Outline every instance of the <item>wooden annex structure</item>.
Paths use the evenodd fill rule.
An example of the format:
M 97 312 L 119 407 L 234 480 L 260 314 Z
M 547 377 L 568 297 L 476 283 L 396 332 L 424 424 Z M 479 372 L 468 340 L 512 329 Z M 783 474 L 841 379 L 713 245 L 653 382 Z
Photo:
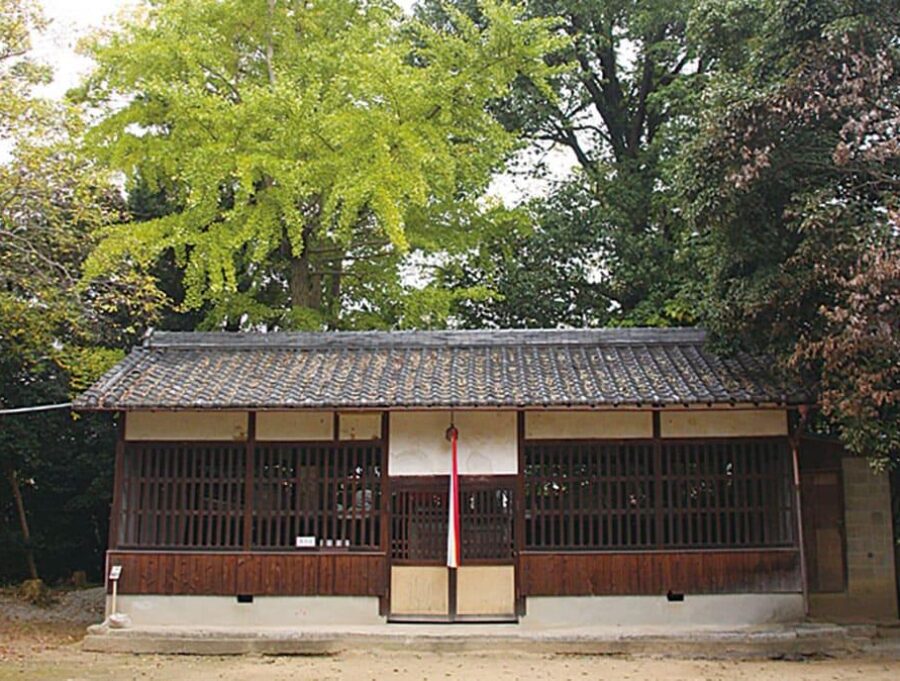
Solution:
M 797 429 L 804 396 L 772 380 L 762 362 L 744 355 L 724 360 L 705 350 L 702 330 L 635 330 L 241 334 L 156 333 L 79 399 L 77 408 L 120 413 L 108 563 L 121 566 L 118 607 L 138 624 L 196 624 L 212 621 L 233 625 L 362 624 L 390 621 L 517 621 L 528 627 L 648 624 L 742 624 L 803 618 L 810 603 L 809 587 L 848 591 L 844 545 L 839 499 L 808 493 L 822 508 L 802 510 L 818 530 L 803 542 L 799 467 L 802 458 L 815 470 L 815 446 L 803 457 Z M 459 431 L 461 564 L 447 569 L 449 445 L 444 434 L 452 423 Z

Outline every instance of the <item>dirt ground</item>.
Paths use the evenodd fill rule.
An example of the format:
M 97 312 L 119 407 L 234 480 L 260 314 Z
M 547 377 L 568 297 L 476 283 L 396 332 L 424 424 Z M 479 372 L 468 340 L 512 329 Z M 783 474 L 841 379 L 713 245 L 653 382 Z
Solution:
M 717 661 L 502 653 L 480 654 L 395 653 L 348 653 L 327 657 L 206 657 L 111 655 L 81 652 L 79 645 L 86 624 L 98 619 L 98 607 L 102 607 L 102 592 L 94 590 L 66 594 L 50 608 L 35 608 L 17 601 L 8 594 L 0 594 L 0 681 L 85 681 L 89 680 L 192 681 L 264 681 L 333 680 L 376 681 L 516 679 L 535 681 L 546 679 L 674 680 L 695 679 L 707 681 L 752 679 L 762 681 L 842 680 L 865 679 L 869 681 L 900 679 L 900 659 L 866 659 L 787 661 Z
M 547 679 L 635 679 L 674 680 L 678 679 L 783 681 L 864 679 L 871 681 L 900 678 L 900 662 L 877 660 L 824 660 L 797 662 L 773 661 L 757 662 L 665 660 L 661 659 L 534 655 L 474 654 L 357 653 L 326 657 L 193 657 L 106 655 L 80 652 L 76 644 L 57 646 L 45 644 L 27 656 L 0 660 L 0 680 L 57 681 L 110 680 L 172 681 L 191 680 L 261 681 L 332 680 L 392 681 L 464 679 L 517 679 L 532 681 Z

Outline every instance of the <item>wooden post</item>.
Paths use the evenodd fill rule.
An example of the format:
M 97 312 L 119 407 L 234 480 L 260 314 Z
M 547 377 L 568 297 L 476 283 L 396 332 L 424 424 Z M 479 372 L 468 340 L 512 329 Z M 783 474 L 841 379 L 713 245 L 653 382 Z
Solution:
M 118 548 L 120 543 L 120 533 L 123 498 L 124 462 L 125 450 L 125 424 L 127 416 L 126 411 L 121 411 L 116 426 L 116 436 L 114 470 L 114 479 L 113 494 L 110 517 L 108 545 L 109 549 Z
M 799 467 L 799 453 L 800 441 L 808 416 L 807 407 L 799 407 L 800 418 L 797 426 L 791 434 L 790 441 L 792 456 L 796 527 L 800 562 L 801 581 L 804 609 L 804 615 L 809 616 L 809 595 L 807 569 L 807 565 L 802 517 L 800 468 Z
M 448 621 L 452 623 L 456 621 L 457 617 L 458 573 L 457 568 L 447 568 L 448 572 Z
M 380 509 L 381 527 L 380 547 L 385 557 L 384 562 L 385 568 L 383 577 L 384 581 L 380 603 L 380 614 L 387 617 L 390 613 L 391 556 L 391 489 L 389 473 L 389 456 L 390 420 L 388 411 L 383 411 L 381 421 L 381 504 Z
M 251 410 L 248 414 L 248 425 L 245 455 L 245 474 L 244 513 L 243 547 L 245 551 L 250 551 L 252 547 L 252 538 L 254 503 L 254 469 L 256 430 L 256 412 Z
M 522 565 L 521 557 L 525 543 L 525 413 L 519 409 L 517 413 L 517 469 L 515 489 L 514 519 L 515 571 L 515 591 L 516 613 L 520 616 L 525 616 L 525 599 L 523 594 L 521 569 Z
M 654 473 L 654 514 L 656 546 L 662 550 L 664 546 L 664 525 L 662 483 L 662 469 L 661 414 L 657 408 L 652 413 L 652 433 L 653 439 L 652 462 Z

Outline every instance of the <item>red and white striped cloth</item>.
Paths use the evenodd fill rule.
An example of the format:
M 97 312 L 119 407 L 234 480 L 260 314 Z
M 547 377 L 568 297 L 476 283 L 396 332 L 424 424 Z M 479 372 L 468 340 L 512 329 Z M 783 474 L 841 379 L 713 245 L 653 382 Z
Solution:
M 451 443 L 451 469 L 448 507 L 449 511 L 447 545 L 447 567 L 452 568 L 458 568 L 460 560 L 460 526 L 459 493 L 458 452 L 458 430 L 452 425 L 446 433 Z

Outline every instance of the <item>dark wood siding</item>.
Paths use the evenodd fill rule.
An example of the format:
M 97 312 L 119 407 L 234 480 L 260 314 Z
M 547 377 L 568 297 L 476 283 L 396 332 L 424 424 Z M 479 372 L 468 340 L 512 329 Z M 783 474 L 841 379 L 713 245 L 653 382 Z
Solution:
M 291 596 L 319 595 L 334 596 L 381 596 L 385 595 L 385 555 L 375 553 L 331 553 L 290 554 L 186 552 L 147 552 L 109 551 L 108 564 L 123 566 L 118 592 L 122 594 L 196 595 L 235 595 L 239 594 Z
M 541 553 L 526 553 L 521 556 L 521 587 L 524 596 L 651 595 L 665 594 L 670 591 L 687 594 L 748 593 L 801 592 L 799 553 L 793 549 L 786 550 L 663 552 L 545 554 Z

